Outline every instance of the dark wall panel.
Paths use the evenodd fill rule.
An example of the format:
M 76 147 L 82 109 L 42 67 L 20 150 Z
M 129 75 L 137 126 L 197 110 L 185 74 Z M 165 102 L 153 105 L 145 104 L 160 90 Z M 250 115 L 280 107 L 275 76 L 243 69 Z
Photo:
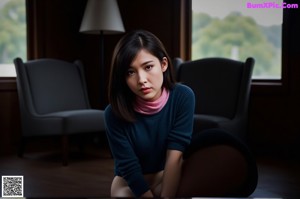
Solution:
M 79 33 L 79 29 L 87 0 L 28 0 L 29 16 L 29 25 L 35 25 L 34 29 L 29 30 L 29 59 L 46 57 L 62 59 L 67 61 L 82 60 L 85 67 L 88 89 L 91 103 L 94 108 L 104 108 L 107 103 L 106 90 L 100 90 L 100 82 L 104 82 L 106 89 L 112 53 L 115 45 L 123 34 L 115 35 L 105 35 L 104 39 L 105 53 L 105 80 L 100 80 L 99 35 L 90 35 Z M 285 45 L 286 64 L 288 64 L 287 79 L 284 92 L 273 92 L 267 88 L 264 93 L 253 90 L 251 94 L 249 126 L 249 139 L 252 147 L 259 150 L 274 151 L 280 151 L 285 155 L 291 156 L 298 147 L 297 143 L 300 137 L 299 116 L 300 107 L 299 103 L 300 97 L 300 48 L 299 27 L 300 13 L 297 9 L 291 12 L 287 22 L 289 31 Z M 120 0 L 118 1 L 126 32 L 136 29 L 146 29 L 157 35 L 165 45 L 171 57 L 179 56 L 179 44 L 178 37 L 179 23 L 178 19 L 180 0 Z M 0 137 L 1 155 L 15 152 L 17 143 L 20 136 L 20 124 L 17 93 L 14 82 L 11 86 L 6 86 L 0 79 Z

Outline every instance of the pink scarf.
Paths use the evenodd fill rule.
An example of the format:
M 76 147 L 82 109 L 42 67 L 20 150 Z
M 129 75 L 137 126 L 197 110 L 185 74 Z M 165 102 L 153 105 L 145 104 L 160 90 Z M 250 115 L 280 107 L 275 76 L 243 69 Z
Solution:
M 143 114 L 150 115 L 157 113 L 164 107 L 168 100 L 169 96 L 169 91 L 165 89 L 164 88 L 161 95 L 157 100 L 153 101 L 148 101 L 143 99 L 139 97 L 136 98 L 136 103 L 134 107 L 134 110 L 139 113 Z

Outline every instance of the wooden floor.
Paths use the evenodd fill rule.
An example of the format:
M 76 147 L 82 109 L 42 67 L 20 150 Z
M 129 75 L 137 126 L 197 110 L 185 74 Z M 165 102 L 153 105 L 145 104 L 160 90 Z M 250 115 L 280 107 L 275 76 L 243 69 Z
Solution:
M 84 157 L 80 156 L 77 152 L 72 152 L 69 166 L 63 167 L 60 161 L 60 154 L 55 151 L 38 153 L 36 152 L 26 153 L 23 159 L 13 156 L 15 155 L 0 158 L 0 175 L 20 175 L 24 176 L 24 196 L 28 198 L 109 198 L 110 183 L 113 177 L 113 161 L 107 148 L 94 147 L 87 150 Z M 277 160 L 267 157 L 263 158 L 257 158 L 259 173 L 259 179 L 257 188 L 254 193 L 249 197 L 253 198 L 300 198 L 300 170 L 299 163 Z
M 43 198 L 47 197 L 54 198 L 88 198 L 109 197 L 110 186 L 113 176 L 113 161 L 109 152 L 105 149 L 94 149 L 85 151 L 84 156 L 80 155 L 76 150 L 71 153 L 68 166 L 62 166 L 60 153 L 55 151 L 38 153 L 34 152 L 25 154 L 23 158 L 19 158 L 16 156 L 11 156 L 0 159 L 0 175 L 20 175 L 24 176 L 24 196 L 28 198 Z

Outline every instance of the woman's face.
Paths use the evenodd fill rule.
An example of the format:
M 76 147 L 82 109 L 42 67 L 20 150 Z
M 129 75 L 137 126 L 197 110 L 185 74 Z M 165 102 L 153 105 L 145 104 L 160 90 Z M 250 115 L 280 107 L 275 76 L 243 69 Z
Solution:
M 158 58 L 154 56 L 146 50 L 142 49 L 142 50 L 138 52 L 136 56 L 132 62 L 127 72 L 126 81 L 128 86 L 133 93 L 138 96 L 145 100 L 153 101 L 159 98 L 161 94 L 161 90 L 163 82 L 163 72 L 167 71 L 168 63 L 167 59 L 168 58 L 164 57 L 162 63 Z

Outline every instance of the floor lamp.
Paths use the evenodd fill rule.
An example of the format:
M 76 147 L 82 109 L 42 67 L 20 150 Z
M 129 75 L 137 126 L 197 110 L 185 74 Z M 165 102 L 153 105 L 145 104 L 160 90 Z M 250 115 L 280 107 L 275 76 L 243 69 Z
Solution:
M 101 73 L 100 78 L 101 86 L 100 84 L 101 91 L 104 91 L 104 35 L 109 34 L 115 34 L 125 32 L 125 31 L 117 2 L 116 0 L 88 0 L 85 10 L 80 29 L 80 32 L 88 34 L 100 34 L 100 71 Z

